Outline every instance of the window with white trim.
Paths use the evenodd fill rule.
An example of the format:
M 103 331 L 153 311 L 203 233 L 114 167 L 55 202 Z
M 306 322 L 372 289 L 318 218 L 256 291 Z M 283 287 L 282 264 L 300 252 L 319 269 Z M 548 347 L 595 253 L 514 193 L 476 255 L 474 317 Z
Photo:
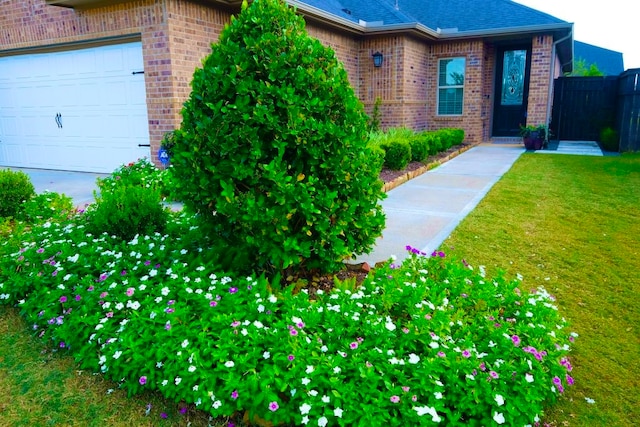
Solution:
M 465 76 L 465 57 L 456 57 L 454 58 L 443 58 L 438 61 L 438 101 L 437 115 L 462 115 L 463 111 L 464 86 Z

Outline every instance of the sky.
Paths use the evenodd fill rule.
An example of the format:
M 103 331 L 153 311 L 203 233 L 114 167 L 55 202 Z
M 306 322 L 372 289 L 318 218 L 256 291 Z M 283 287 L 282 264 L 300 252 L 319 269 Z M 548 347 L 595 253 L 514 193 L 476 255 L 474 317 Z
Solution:
M 640 27 L 638 23 L 637 4 L 629 0 L 516 0 L 516 2 L 535 9 L 574 24 L 574 40 L 623 53 L 624 69 L 640 68 Z

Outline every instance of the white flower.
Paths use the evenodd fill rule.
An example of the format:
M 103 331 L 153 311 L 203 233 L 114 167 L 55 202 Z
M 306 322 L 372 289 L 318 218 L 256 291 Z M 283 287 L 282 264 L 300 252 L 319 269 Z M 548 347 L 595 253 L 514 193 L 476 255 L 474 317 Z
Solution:
M 309 420 L 308 416 L 304 416 L 301 421 L 302 424 L 306 425 L 309 421 Z
M 264 327 L 263 323 L 259 321 L 254 321 L 253 324 L 256 328 L 261 329 Z
M 244 336 L 246 336 L 248 333 L 247 329 L 243 328 L 241 331 L 241 334 Z
M 587 397 L 585 397 L 586 402 L 590 404 L 594 404 L 595 402 L 595 400 L 591 398 Z
M 77 262 L 79 258 L 79 254 L 74 254 L 76 255 L 67 258 L 68 261 L 73 262 Z
M 186 338 L 182 343 L 182 345 L 181 343 L 182 348 L 186 348 L 189 344 L 189 342 Z
M 161 294 L 164 296 L 166 296 L 170 293 L 170 289 L 167 287 L 163 287 L 161 290 Z
M 330 401 L 330 397 L 326 395 L 324 395 L 321 399 L 323 403 L 329 403 Z
M 269 359 L 270 357 L 270 352 L 266 351 L 263 354 L 263 358 L 265 359 Z
M 120 351 L 116 351 L 113 356 L 114 359 L 119 359 L 119 358 L 122 354 L 122 352 Z
M 334 411 L 334 416 L 340 418 L 342 417 L 343 411 L 341 408 L 335 408 Z
M 432 421 L 437 423 L 441 421 L 441 419 L 437 413 L 437 412 L 434 407 L 422 406 L 424 407 L 414 407 L 413 409 L 417 412 L 418 416 L 422 416 L 426 414 L 428 414 L 432 416 Z
M 497 424 L 501 424 L 505 423 L 505 418 L 503 414 L 502 413 L 494 412 L 493 418 L 494 420 Z
M 102 355 L 103 356 L 100 356 L 99 360 L 99 364 L 102 365 L 105 363 L 106 363 L 106 356 Z
M 305 379 L 304 377 L 301 381 L 301 383 L 304 385 L 308 385 L 311 381 L 310 379 L 305 377 Z
M 335 366 L 337 367 L 334 367 L 333 372 L 337 374 L 341 372 L 341 368 L 339 366 Z
M 306 371 L 304 371 L 308 374 L 312 373 L 314 370 L 314 366 L 310 365 L 307 365 Z
M 443 394 L 440 392 L 434 392 L 434 395 L 436 399 L 441 399 L 443 398 Z
M 390 331 L 394 331 L 396 329 L 396 325 L 395 324 L 391 322 L 387 322 L 386 324 L 385 322 L 385 328 L 389 330 Z
M 525 379 L 528 383 L 532 383 L 534 381 L 534 377 L 530 374 L 527 374 L 525 375 Z
M 439 348 L 439 344 L 435 341 L 431 341 L 429 345 L 430 347 L 434 349 Z
M 309 413 L 311 409 L 311 405 L 305 403 L 301 406 L 300 407 L 300 412 L 303 416 L 304 415 Z
M 130 307 L 134 310 L 138 310 L 136 309 L 140 308 L 140 303 L 137 301 L 136 301 L 132 303 L 131 302 Z
M 257 308 L 258 312 L 262 313 L 266 310 L 265 309 L 264 305 L 260 304 Z
M 412 364 L 416 364 L 420 361 L 420 357 L 417 355 L 413 353 L 412 352 L 409 356 L 409 363 Z
M 212 407 L 215 409 L 219 408 L 222 404 L 223 403 L 219 400 L 215 400 L 217 401 L 213 402 Z
M 163 380 L 161 384 L 162 386 L 166 386 L 168 384 L 168 380 L 164 379 L 166 380 Z
M 232 361 L 227 361 L 226 363 L 225 361 L 225 366 L 229 368 L 233 367 L 236 364 Z
M 321 427 L 325 427 L 328 423 L 328 419 L 324 416 L 319 419 L 318 420 L 318 426 Z
M 328 351 L 328 347 L 325 345 L 324 345 L 319 349 L 323 352 L 327 352 Z
M 190 365 L 188 369 L 189 372 L 194 372 L 196 369 L 196 367 L 192 365 Z
M 318 395 L 318 392 L 315 390 L 311 390 L 307 393 L 309 393 L 309 395 L 314 396 L 314 397 Z
M 176 377 L 174 383 L 176 384 L 174 385 L 179 385 L 182 380 L 181 377 Z
M 277 301 L 277 297 L 274 295 L 270 295 L 268 299 L 270 303 L 276 303 Z
M 198 386 L 197 384 L 193 386 L 192 389 L 194 391 L 198 391 L 199 389 L 199 384 Z
M 503 396 L 498 394 L 494 398 L 499 407 L 500 406 L 504 405 L 504 400 Z
M 160 361 L 156 363 L 156 368 L 162 368 L 163 364 L 164 363 Z

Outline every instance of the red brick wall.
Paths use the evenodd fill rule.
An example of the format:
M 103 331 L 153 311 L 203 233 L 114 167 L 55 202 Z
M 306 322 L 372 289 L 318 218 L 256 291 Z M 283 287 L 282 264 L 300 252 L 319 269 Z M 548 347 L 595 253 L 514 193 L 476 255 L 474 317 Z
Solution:
M 550 85 L 552 85 L 550 72 L 552 63 L 552 53 L 553 41 L 552 36 L 535 36 L 532 41 L 532 51 L 529 93 L 527 111 L 527 124 L 548 124 L 550 117 L 547 117 L 550 93 Z
M 349 79 L 352 86 L 358 95 L 358 87 L 357 85 L 360 65 L 359 50 L 359 45 L 358 41 L 351 37 L 341 34 L 335 32 L 319 26 L 311 24 L 307 24 L 306 29 L 309 35 L 321 41 L 323 45 L 330 47 L 334 50 L 338 59 L 343 63 L 348 74 Z

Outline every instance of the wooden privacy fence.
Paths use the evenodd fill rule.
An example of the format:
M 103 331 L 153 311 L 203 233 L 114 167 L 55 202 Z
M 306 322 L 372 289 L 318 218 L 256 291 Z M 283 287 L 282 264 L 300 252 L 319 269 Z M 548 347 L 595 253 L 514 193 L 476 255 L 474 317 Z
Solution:
M 554 139 L 599 141 L 601 130 L 608 127 L 616 130 L 619 136 L 619 143 L 620 151 L 640 151 L 640 69 L 630 69 L 618 76 L 592 77 L 560 77 L 555 80 L 552 119 L 550 125 Z

